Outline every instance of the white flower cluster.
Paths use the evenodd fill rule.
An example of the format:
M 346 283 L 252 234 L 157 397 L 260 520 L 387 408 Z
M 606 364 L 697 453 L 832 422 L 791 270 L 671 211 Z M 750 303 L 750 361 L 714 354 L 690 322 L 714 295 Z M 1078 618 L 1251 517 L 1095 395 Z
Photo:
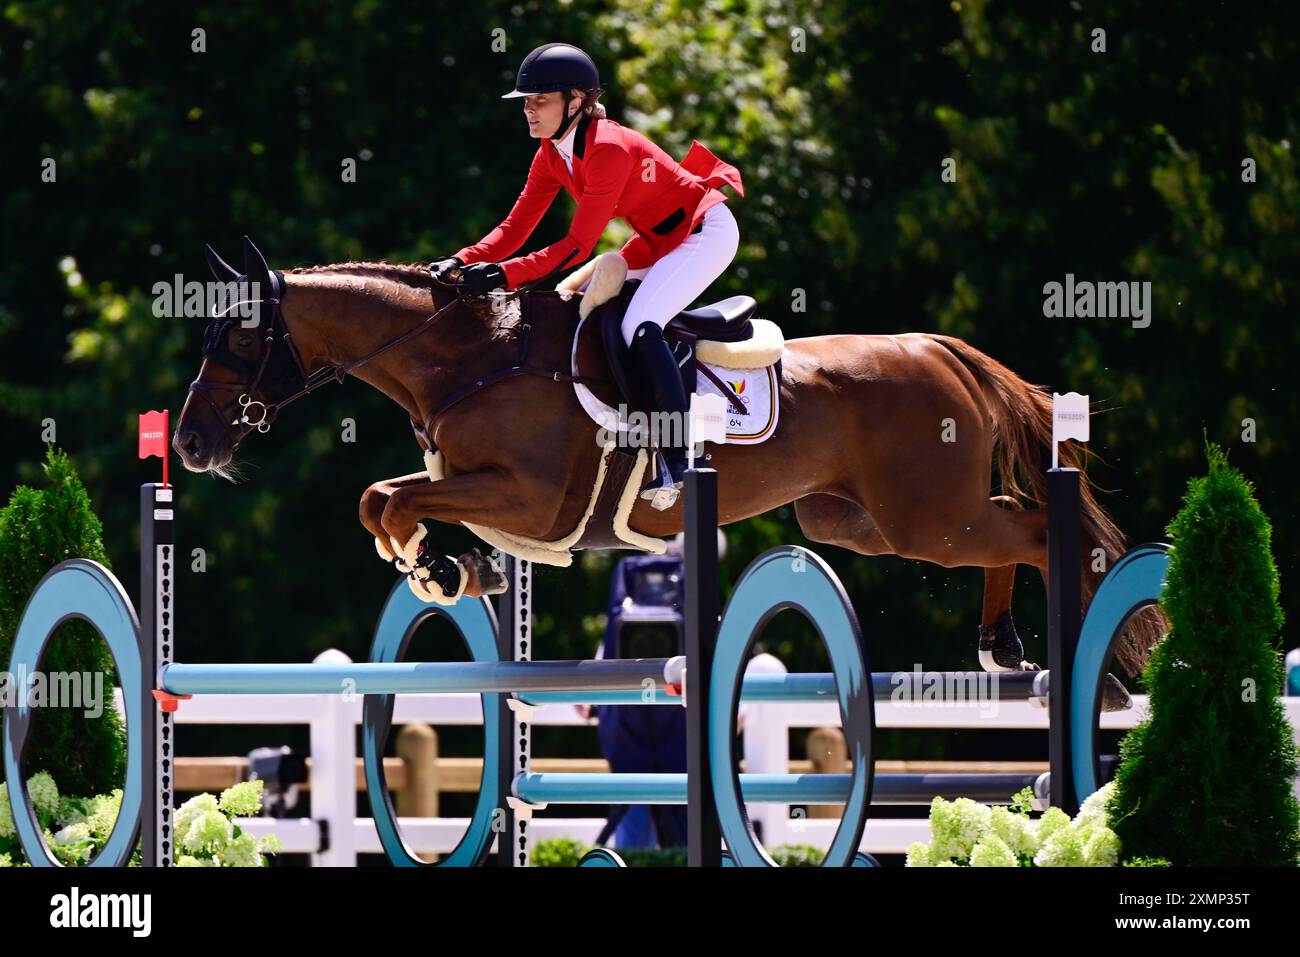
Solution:
M 1116 866 L 1120 842 L 1107 823 L 1106 808 L 1115 788 L 1112 782 L 1087 798 L 1073 822 L 1061 809 L 1050 808 L 1037 820 L 1028 814 L 1030 800 L 1026 793 L 1013 807 L 990 807 L 964 798 L 951 802 L 936 797 L 930 806 L 931 843 L 915 842 L 908 849 L 907 866 L 966 866 L 1007 867 Z

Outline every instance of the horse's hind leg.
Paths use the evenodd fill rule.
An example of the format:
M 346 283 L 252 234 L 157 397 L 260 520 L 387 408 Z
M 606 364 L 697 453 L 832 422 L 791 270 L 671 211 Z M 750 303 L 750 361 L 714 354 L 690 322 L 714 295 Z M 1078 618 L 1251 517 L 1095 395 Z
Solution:
M 979 639 L 979 660 L 985 671 L 1038 670 L 1038 666 L 1024 660 L 1023 645 L 1016 631 L 1011 614 L 1011 609 L 1017 565 L 1013 563 L 994 567 L 985 566 L 985 580 Z M 1019 502 L 1008 496 L 995 496 L 989 500 L 1001 508 L 1019 512 L 1024 508 Z

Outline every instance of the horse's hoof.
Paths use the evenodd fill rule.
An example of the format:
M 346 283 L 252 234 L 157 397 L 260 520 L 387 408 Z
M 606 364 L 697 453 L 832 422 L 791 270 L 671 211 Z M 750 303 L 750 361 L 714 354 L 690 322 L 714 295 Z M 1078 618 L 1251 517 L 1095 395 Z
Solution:
M 471 577 L 470 588 L 482 596 L 491 596 L 506 593 L 509 583 L 505 575 L 496 568 L 490 559 L 484 556 L 478 549 L 474 550 L 461 558 L 468 569 Z
M 1108 673 L 1105 677 L 1102 688 L 1101 712 L 1114 712 L 1127 710 L 1133 706 L 1132 698 L 1129 693 L 1114 675 Z
M 987 672 L 1012 672 L 1037 669 L 1025 662 L 1023 645 L 1017 633 L 1010 611 L 1006 610 L 991 624 L 981 625 L 979 629 L 978 656 L 982 669 Z
M 508 580 L 498 572 L 493 569 L 486 580 L 481 579 L 482 583 L 480 587 L 481 594 L 485 596 L 493 596 L 505 593 L 508 589 Z

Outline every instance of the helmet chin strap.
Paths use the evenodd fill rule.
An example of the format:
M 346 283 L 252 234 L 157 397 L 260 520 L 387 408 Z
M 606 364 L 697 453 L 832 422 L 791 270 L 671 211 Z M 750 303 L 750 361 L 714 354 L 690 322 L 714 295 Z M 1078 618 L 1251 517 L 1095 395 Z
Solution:
M 581 109 L 570 116 L 568 111 L 574 97 L 571 93 L 567 93 L 564 108 L 564 115 L 555 133 L 549 137 L 553 140 L 558 140 L 566 133 L 568 128 L 576 117 L 581 113 Z

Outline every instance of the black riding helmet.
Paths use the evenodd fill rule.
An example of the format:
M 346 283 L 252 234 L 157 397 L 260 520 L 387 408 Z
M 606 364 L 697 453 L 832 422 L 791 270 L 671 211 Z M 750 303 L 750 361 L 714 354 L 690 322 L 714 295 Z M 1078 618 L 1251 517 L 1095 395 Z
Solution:
M 555 42 L 539 46 L 527 55 L 519 68 L 514 90 L 502 96 L 502 98 L 516 98 L 547 92 L 566 92 L 562 119 L 557 130 L 549 137 L 554 140 L 561 138 L 570 126 L 568 113 L 573 97 L 569 91 L 576 88 L 591 93 L 600 89 L 598 72 L 594 62 L 583 50 L 570 44 Z

